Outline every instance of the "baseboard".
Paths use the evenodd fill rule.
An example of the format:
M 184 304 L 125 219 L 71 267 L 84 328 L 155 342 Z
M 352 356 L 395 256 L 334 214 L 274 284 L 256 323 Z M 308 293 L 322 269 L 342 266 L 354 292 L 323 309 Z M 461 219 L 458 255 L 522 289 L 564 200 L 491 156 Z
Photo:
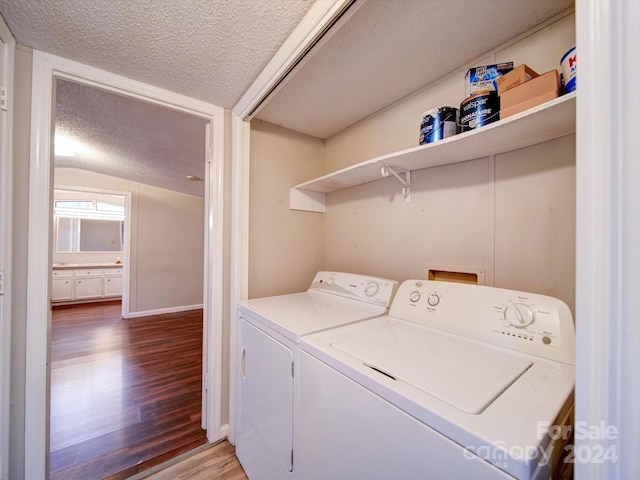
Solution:
M 122 303 L 122 297 L 112 297 L 95 298 L 81 299 L 75 300 L 51 301 L 51 307 L 65 306 L 85 304 L 98 303 L 104 304 L 105 303 Z
M 128 318 L 137 318 L 149 316 L 167 314 L 172 313 L 176 313 L 194 310 L 203 309 L 203 304 L 198 304 L 194 305 L 191 305 L 151 310 L 136 312 L 130 312 Z

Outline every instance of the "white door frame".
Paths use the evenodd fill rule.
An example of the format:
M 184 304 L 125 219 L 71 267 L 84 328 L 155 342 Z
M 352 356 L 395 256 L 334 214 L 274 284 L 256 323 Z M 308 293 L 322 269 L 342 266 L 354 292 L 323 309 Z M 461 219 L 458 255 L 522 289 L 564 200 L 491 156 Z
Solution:
M 221 424 L 221 371 L 223 286 L 224 138 L 224 110 L 220 107 L 171 92 L 59 57 L 33 50 L 33 66 L 29 200 L 29 214 L 26 346 L 25 439 L 25 478 L 44 479 L 48 475 L 49 347 L 51 318 L 50 313 L 51 229 L 52 163 L 54 87 L 55 78 L 64 78 L 164 106 L 209 120 L 212 148 L 207 152 L 205 202 L 204 327 L 205 333 L 203 371 L 208 390 L 207 401 L 203 403 L 203 413 L 207 418 L 207 438 L 211 443 L 225 436 L 229 426 Z
M 590 429 L 588 435 L 576 436 L 575 454 L 575 476 L 581 479 L 635 478 L 640 470 L 640 457 L 637 453 L 640 437 L 636 412 L 640 396 L 637 368 L 640 361 L 640 325 L 636 306 L 640 283 L 640 204 L 637 199 L 640 180 L 640 138 L 637 132 L 637 113 L 640 106 L 640 94 L 633 80 L 640 75 L 640 62 L 636 51 L 640 36 L 637 21 L 640 16 L 640 1 L 576 1 L 576 39 L 579 62 L 577 85 L 577 232 L 576 324 L 577 339 L 575 420 Z
M 2 288 L 0 294 L 0 478 L 8 478 L 8 469 L 10 389 L 11 303 L 12 222 L 13 162 L 12 154 L 13 148 L 13 92 L 15 41 L 4 21 L 0 15 L 0 62 L 0 86 L 4 88 L 4 105 L 0 110 L 0 237 L 0 281 Z

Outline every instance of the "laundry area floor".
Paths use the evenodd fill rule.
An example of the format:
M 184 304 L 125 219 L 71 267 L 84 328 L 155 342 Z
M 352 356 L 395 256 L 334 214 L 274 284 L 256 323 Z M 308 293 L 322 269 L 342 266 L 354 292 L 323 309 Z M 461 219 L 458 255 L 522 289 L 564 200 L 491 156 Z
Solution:
M 205 450 L 189 456 L 181 461 L 147 477 L 142 477 L 150 480 L 247 480 L 247 477 L 235 455 L 235 449 L 226 439 Z
M 54 307 L 52 317 L 51 354 L 50 480 L 113 479 L 126 478 L 169 460 L 206 443 L 205 431 L 201 429 L 202 310 L 125 320 L 121 318 L 121 302 L 101 303 Z

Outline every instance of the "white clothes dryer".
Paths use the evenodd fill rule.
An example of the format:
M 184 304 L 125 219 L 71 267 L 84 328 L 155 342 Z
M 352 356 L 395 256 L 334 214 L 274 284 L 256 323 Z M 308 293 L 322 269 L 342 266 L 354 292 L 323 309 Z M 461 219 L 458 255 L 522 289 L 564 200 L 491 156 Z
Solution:
M 548 433 L 552 424 L 570 424 L 575 378 L 575 333 L 572 315 L 563 301 L 547 296 L 483 286 L 410 279 L 401 285 L 386 316 L 304 337 L 301 342 L 300 427 L 300 476 L 305 479 L 418 479 L 487 478 L 546 479 L 559 464 L 570 429 L 551 430 L 567 432 L 565 436 Z
M 318 272 L 307 292 L 247 300 L 238 303 L 238 366 L 239 378 L 236 383 L 236 454 L 250 480 L 298 478 L 297 433 L 299 375 L 298 371 L 299 343 L 303 336 L 387 314 L 391 300 L 398 286 L 398 281 L 341 272 Z

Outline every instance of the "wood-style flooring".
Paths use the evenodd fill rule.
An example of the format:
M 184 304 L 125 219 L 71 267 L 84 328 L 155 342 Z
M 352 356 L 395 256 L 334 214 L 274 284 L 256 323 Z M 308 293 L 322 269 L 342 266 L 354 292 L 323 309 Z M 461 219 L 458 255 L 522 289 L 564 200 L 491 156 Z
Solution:
M 204 451 L 198 453 L 178 463 L 145 478 L 148 480 L 247 480 L 247 476 L 238 461 L 235 455 L 235 449 L 229 442 L 225 440 Z
M 205 433 L 201 426 L 202 310 L 125 320 L 121 318 L 121 304 L 117 302 L 59 307 L 53 309 L 51 343 L 50 480 L 124 479 L 206 443 Z

